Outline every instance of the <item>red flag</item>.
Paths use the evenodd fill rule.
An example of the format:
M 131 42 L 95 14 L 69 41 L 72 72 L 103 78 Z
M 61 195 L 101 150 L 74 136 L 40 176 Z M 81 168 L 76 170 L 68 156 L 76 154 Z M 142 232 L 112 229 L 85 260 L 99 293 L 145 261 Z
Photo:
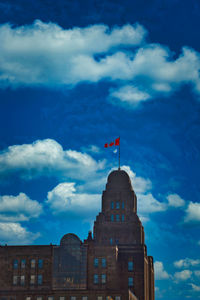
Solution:
M 120 137 L 116 139 L 115 142 L 115 146 L 119 146 L 120 144 Z
M 116 139 L 115 138 L 115 142 L 107 143 L 103 146 L 106 148 L 114 146 L 120 146 L 120 137 Z

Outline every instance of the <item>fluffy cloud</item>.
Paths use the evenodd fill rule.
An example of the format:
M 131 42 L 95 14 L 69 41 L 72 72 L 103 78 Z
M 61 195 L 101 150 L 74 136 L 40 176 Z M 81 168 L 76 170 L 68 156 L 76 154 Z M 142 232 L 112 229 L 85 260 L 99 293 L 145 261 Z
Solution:
M 5 221 L 11 222 L 26 221 L 27 221 L 31 218 L 37 218 L 42 212 L 42 205 L 37 202 L 38 201 L 32 200 L 26 195 L 27 194 L 21 193 L 17 196 L 13 196 L 9 195 L 0 196 L 0 221 L 6 222 Z
M 18 223 L 11 222 L 11 223 L 0 222 L 0 235 L 1 243 L 16 244 L 29 244 L 39 237 L 40 234 L 38 233 L 33 234 L 35 233 L 30 232 L 25 228 L 23 227 Z
M 181 207 L 185 205 L 185 202 L 179 195 L 175 194 L 171 194 L 167 196 L 168 204 L 169 206 L 176 207 Z
M 190 278 L 192 274 L 192 271 L 188 270 L 184 270 L 180 272 L 176 272 L 174 275 L 174 277 L 177 283 L 179 281 L 184 281 Z
M 125 69 L 124 61 L 120 64 L 119 58 L 124 55 L 120 52 L 113 56 L 108 54 L 113 52 L 116 47 L 119 48 L 125 46 L 135 46 L 142 43 L 146 33 L 145 29 L 139 25 L 127 25 L 120 27 L 116 27 L 111 30 L 106 25 L 95 25 L 84 28 L 76 28 L 66 30 L 55 24 L 51 23 L 44 23 L 38 20 L 32 25 L 13 28 L 9 24 L 1 25 L 0 30 L 1 58 L 1 75 L 0 79 L 2 84 L 25 84 L 32 85 L 43 84 L 47 85 L 52 84 L 56 85 L 67 84 L 73 84 L 86 80 L 94 82 L 108 76 L 114 76 L 113 68 L 115 63 L 118 62 L 118 69 Z M 107 53 L 107 56 L 99 61 L 95 60 L 94 55 L 101 54 Z
M 111 88 L 109 97 L 114 102 L 117 100 L 132 104 L 136 104 L 161 95 L 168 95 L 178 89 L 181 85 L 190 83 L 197 93 L 200 93 L 200 57 L 199 53 L 184 46 L 181 53 L 177 58 L 173 58 L 173 53 L 167 48 L 158 44 L 145 44 L 145 39 L 146 31 L 143 26 L 138 24 L 134 25 L 127 25 L 110 29 L 104 25 L 94 25 L 84 28 L 64 29 L 57 25 L 52 23 L 44 23 L 37 20 L 31 25 L 24 26 L 13 28 L 9 24 L 1 25 L 0 30 L 1 60 L 0 58 L 0 87 L 10 85 L 14 86 L 21 85 L 44 85 L 53 87 L 58 86 L 74 85 L 81 82 L 96 82 L 100 80 L 107 80 L 119 85 Z
M 169 275 L 164 269 L 163 263 L 159 261 L 158 261 L 154 263 L 155 277 L 156 280 L 160 280 L 167 279 L 170 277 Z
M 196 284 L 191 283 L 190 285 L 191 285 L 193 290 L 196 291 L 200 291 L 200 286 L 194 285 Z
M 200 203 L 194 202 L 190 202 L 186 210 L 185 222 L 200 222 Z
M 155 199 L 151 193 L 147 193 L 149 194 L 138 194 L 138 212 L 143 214 L 157 212 L 164 211 L 168 208 L 167 207 L 165 203 L 162 203 Z
M 101 195 L 99 194 L 94 194 L 78 193 L 75 186 L 75 183 L 64 182 L 66 183 L 61 183 L 58 185 L 52 190 L 48 192 L 47 199 L 47 203 L 50 207 L 54 214 L 66 212 L 71 212 L 80 214 L 84 215 L 85 214 L 89 215 L 87 214 L 91 213 L 89 212 L 96 213 L 100 210 L 101 202 Z
M 200 265 L 200 259 L 196 259 L 184 258 L 186 259 L 182 259 L 174 262 L 174 266 L 178 268 L 186 267 L 187 268 L 193 266 Z
M 39 140 L 31 144 L 16 145 L 8 147 L 9 148 L 0 153 L 0 173 L 19 172 L 21 176 L 25 179 L 29 179 L 42 175 L 49 176 L 53 175 L 54 176 L 63 177 L 68 176 L 72 178 L 81 179 L 86 176 L 90 176 L 98 170 L 103 168 L 105 162 L 96 162 L 90 155 L 76 151 L 72 150 L 63 150 L 62 146 L 54 140 L 50 139 L 46 139 L 44 140 Z

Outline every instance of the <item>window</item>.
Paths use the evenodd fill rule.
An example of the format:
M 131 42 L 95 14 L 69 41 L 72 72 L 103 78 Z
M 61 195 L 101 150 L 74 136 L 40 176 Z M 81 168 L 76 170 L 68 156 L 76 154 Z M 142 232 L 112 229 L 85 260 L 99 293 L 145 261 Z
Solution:
M 31 259 L 31 268 L 35 268 L 36 260 L 35 259 Z
M 43 297 L 39 296 L 35 299 L 40 300 L 42 300 L 42 298 Z
M 94 267 L 98 267 L 98 258 L 94 258 Z
M 102 258 L 102 267 L 105 268 L 106 266 L 106 258 Z
M 124 222 L 125 218 L 123 213 L 122 216 L 122 222 Z
M 26 261 L 27 260 L 23 259 L 21 261 L 21 268 L 24 269 L 26 265 Z
M 48 296 L 48 300 L 54 300 L 54 297 L 52 296 Z
M 82 300 L 88 300 L 88 297 L 86 296 L 82 296 Z
M 25 285 L 25 276 L 23 275 L 21 275 L 20 279 L 20 283 L 22 286 Z
M 31 285 L 35 284 L 35 275 L 31 275 L 30 278 L 30 284 L 33 284 Z
M 71 295 L 70 300 L 76 300 L 76 296 L 72 296 Z
M 31 298 L 32 297 L 28 296 L 24 299 L 29 300 L 31 300 Z
M 98 274 L 94 274 L 94 284 L 98 284 Z
M 129 261 L 128 264 L 128 271 L 133 271 L 133 261 Z
M 116 214 L 116 221 L 119 222 L 120 220 L 120 218 L 119 214 Z
M 64 296 L 60 296 L 59 299 L 60 300 L 65 300 L 65 297 Z
M 125 207 L 124 200 L 122 203 L 122 209 L 126 208 Z
M 114 244 L 113 243 L 113 239 L 111 237 L 110 239 L 110 245 Z
M 13 267 L 14 269 L 18 269 L 18 260 L 16 258 L 13 262 Z
M 103 300 L 103 296 L 97 296 L 97 300 Z
M 41 275 L 42 274 L 38 275 L 38 285 L 42 285 L 43 280 L 43 276 Z
M 111 204 L 111 209 L 114 209 L 114 202 L 113 201 L 109 204 Z
M 121 296 L 115 296 L 115 300 L 121 300 Z
M 128 286 L 131 287 L 133 286 L 133 277 L 129 277 L 128 280 Z
M 18 276 L 14 275 L 13 278 L 13 285 L 17 285 L 18 283 Z
M 43 268 L 43 259 L 39 259 L 38 262 L 38 268 L 41 269 Z
M 105 284 L 106 282 L 106 274 L 102 274 L 101 276 L 101 280 L 102 284 Z
M 116 205 L 116 209 L 120 209 L 120 204 L 117 200 Z
M 114 215 L 112 213 L 111 218 L 111 222 L 114 222 Z

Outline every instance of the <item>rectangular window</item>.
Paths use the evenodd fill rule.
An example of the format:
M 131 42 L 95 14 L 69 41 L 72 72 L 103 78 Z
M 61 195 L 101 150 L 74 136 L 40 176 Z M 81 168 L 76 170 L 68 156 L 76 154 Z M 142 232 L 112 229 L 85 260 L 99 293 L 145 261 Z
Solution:
M 133 286 L 133 277 L 129 277 L 128 280 L 128 286 L 131 287 Z
M 123 213 L 122 216 L 122 222 L 124 222 L 125 218 Z
M 31 298 L 32 297 L 28 296 L 24 299 L 29 300 L 31 300 Z
M 14 275 L 13 278 L 13 285 L 17 285 L 18 283 L 18 276 Z
M 42 298 L 43 297 L 39 296 L 35 299 L 40 300 L 42 300 Z
M 76 296 L 72 296 L 71 295 L 70 300 L 76 300 Z
M 94 284 L 98 284 L 98 274 L 94 274 Z
M 125 207 L 124 200 L 122 203 L 122 209 L 126 208 Z
M 114 222 L 114 215 L 112 213 L 111 218 L 111 222 Z
M 115 300 L 121 300 L 121 296 L 115 296 Z
M 133 261 L 129 261 L 128 264 L 128 271 L 133 271 Z
M 102 258 L 102 267 L 105 268 L 106 266 L 106 258 Z
M 64 296 L 60 296 L 59 299 L 60 300 L 65 300 L 65 297 Z
M 34 267 L 35 269 L 36 261 L 35 259 L 31 259 L 31 266 L 32 270 Z
M 21 275 L 20 279 L 20 283 L 22 286 L 25 285 L 25 276 L 23 275 Z
M 38 268 L 41 269 L 43 268 L 43 259 L 39 259 L 38 262 Z
M 106 274 L 102 274 L 101 276 L 101 280 L 102 284 L 105 284 L 106 282 Z
M 16 258 L 13 262 L 13 267 L 14 269 L 18 269 L 18 260 Z
M 27 260 L 23 259 L 21 261 L 21 268 L 24 269 L 26 265 L 26 261 Z
M 120 209 L 120 204 L 117 200 L 116 205 L 116 209 Z
M 30 283 L 31 285 L 35 284 L 35 275 L 31 275 L 30 278 Z
M 97 300 L 103 300 L 103 296 L 97 296 Z
M 111 204 L 111 209 L 114 209 L 114 202 L 113 201 L 109 204 Z
M 98 258 L 94 258 L 94 267 L 98 267 L 98 262 L 99 264 Z
M 119 222 L 120 220 L 120 218 L 119 214 L 116 214 L 116 221 Z
M 42 285 L 43 281 L 43 277 L 40 273 L 40 275 L 38 275 L 38 285 Z
M 86 296 L 82 296 L 82 300 L 88 300 L 88 297 Z
M 113 240 L 114 239 L 110 238 L 110 245 L 113 245 Z
M 48 300 L 54 300 L 54 297 L 52 296 L 48 296 Z

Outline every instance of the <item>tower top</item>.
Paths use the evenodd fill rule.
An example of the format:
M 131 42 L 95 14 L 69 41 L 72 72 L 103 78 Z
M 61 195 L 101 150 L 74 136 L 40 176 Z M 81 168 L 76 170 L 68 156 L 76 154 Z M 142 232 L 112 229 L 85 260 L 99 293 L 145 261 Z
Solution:
M 120 189 L 132 189 L 131 181 L 129 175 L 124 170 L 118 169 L 113 171 L 109 174 L 106 186 L 106 189 L 115 189 L 113 190 Z

